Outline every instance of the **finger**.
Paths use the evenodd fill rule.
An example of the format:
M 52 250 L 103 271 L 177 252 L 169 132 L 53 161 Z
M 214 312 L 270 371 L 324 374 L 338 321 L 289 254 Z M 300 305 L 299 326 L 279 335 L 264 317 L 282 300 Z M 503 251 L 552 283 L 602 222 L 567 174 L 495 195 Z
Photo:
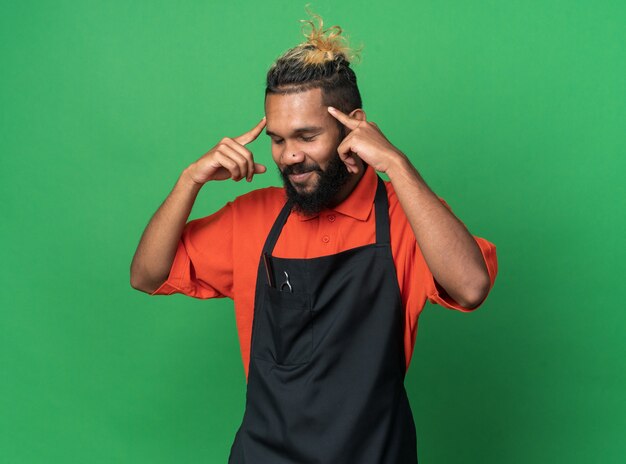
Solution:
M 228 169 L 233 180 L 238 181 L 247 175 L 247 162 L 243 156 L 229 146 L 221 146 L 219 154 L 222 156 L 219 160 L 226 169 Z
M 353 152 L 349 152 L 348 154 L 343 156 L 343 157 L 340 156 L 348 172 L 352 174 L 357 174 L 358 172 L 358 166 L 356 160 L 356 156 Z
M 356 129 L 361 121 L 361 120 L 353 118 L 349 116 L 337 109 L 333 107 L 329 106 L 328 109 L 329 113 L 338 120 L 345 126 L 351 130 Z
M 358 141 L 354 136 L 354 132 L 350 132 L 340 143 L 337 150 L 340 154 L 346 155 L 352 151 L 353 147 Z
M 254 165 L 253 156 L 252 152 L 234 140 L 227 138 L 222 139 L 222 144 L 223 144 L 228 146 L 240 154 L 246 160 L 247 166 L 246 170 L 244 174 L 248 182 L 252 180 L 252 177 L 254 173 Z
M 263 165 L 258 163 L 254 163 L 254 170 L 255 174 L 265 173 L 267 170 L 266 166 Z
M 219 180 L 222 180 L 230 178 L 235 178 L 239 173 L 239 168 L 237 163 L 224 154 L 220 152 L 216 152 L 213 162 L 211 164 L 213 168 L 217 170 L 217 171 L 222 170 L 226 171 L 226 177 L 219 177 Z
M 239 136 L 234 138 L 234 140 L 243 145 L 250 143 L 256 139 L 262 130 L 265 126 L 266 122 L 266 117 L 264 116 L 258 124 L 254 128 L 247 132 Z
M 348 171 L 354 174 L 358 173 L 358 166 L 355 157 L 357 154 L 351 150 L 350 141 L 346 139 L 338 146 L 337 151 L 341 160 L 345 164 Z

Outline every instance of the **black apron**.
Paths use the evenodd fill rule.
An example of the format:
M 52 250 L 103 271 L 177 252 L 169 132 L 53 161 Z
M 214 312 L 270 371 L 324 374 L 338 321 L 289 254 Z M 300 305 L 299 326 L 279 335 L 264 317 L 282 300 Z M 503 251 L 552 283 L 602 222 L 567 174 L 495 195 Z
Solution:
M 291 205 L 288 201 L 274 223 L 265 243 L 258 269 L 245 414 L 230 451 L 229 464 L 417 464 L 417 447 L 414 421 L 404 386 L 405 362 L 403 343 L 403 309 L 390 244 L 387 190 L 379 177 L 375 201 L 376 243 L 347 250 L 334 255 L 308 259 L 289 259 L 270 256 L 291 210 Z

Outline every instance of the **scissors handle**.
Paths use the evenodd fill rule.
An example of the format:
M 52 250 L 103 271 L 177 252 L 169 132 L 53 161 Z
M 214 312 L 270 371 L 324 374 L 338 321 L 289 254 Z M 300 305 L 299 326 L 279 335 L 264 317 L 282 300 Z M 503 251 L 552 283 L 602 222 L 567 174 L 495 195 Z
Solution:
M 285 275 L 285 281 L 281 284 L 280 289 L 280 291 L 284 291 L 293 292 L 292 286 L 289 280 L 289 276 L 287 272 L 285 271 L 283 271 Z

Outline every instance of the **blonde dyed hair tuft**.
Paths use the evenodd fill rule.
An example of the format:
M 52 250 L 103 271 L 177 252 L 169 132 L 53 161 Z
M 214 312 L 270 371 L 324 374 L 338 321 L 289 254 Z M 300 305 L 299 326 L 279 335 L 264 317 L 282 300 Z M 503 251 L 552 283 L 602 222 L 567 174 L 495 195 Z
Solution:
M 312 19 L 306 20 L 299 20 L 302 24 L 302 32 L 307 40 L 290 51 L 291 58 L 298 59 L 304 63 L 310 65 L 318 65 L 333 60 L 339 55 L 343 56 L 346 61 L 351 62 L 360 57 L 359 51 L 353 49 L 349 46 L 348 39 L 343 33 L 342 27 L 335 25 L 325 29 L 322 17 L 312 12 L 307 7 L 306 11 Z
M 303 34 L 306 40 L 287 51 L 277 58 L 268 71 L 266 79 L 266 94 L 302 92 L 315 88 L 322 88 L 325 104 L 333 106 L 345 112 L 362 107 L 362 102 L 357 83 L 357 77 L 350 65 L 352 60 L 360 59 L 360 51 L 353 50 L 348 44 L 348 40 L 339 26 L 324 28 L 323 20 L 319 15 L 312 13 L 307 7 L 307 12 L 312 19 L 306 20 L 301 20 Z

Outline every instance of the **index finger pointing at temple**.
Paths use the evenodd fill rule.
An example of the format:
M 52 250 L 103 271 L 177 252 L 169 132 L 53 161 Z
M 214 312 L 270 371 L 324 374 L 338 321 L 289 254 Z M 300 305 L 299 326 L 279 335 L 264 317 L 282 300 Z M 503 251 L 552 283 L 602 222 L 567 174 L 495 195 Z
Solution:
M 352 130 L 356 129 L 359 125 L 361 121 L 357 119 L 353 118 L 349 116 L 337 109 L 333 107 L 329 106 L 328 109 L 329 113 L 343 124 L 343 125 Z
M 251 130 L 237 137 L 234 137 L 233 140 L 242 145 L 248 144 L 255 140 L 259 135 L 265 126 L 266 122 L 266 117 L 263 117 L 261 121 Z

